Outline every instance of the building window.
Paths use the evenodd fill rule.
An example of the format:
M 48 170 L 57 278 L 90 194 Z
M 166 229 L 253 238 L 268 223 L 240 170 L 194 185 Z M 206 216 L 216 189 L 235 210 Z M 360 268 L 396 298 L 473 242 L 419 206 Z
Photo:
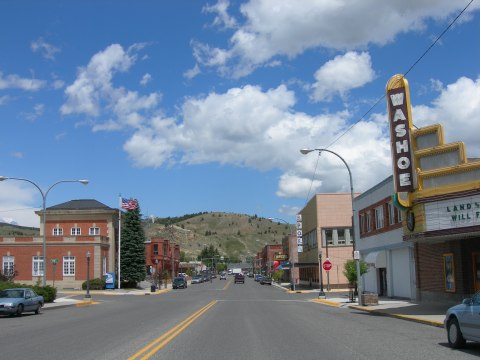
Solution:
M 390 202 L 386 205 L 388 205 L 387 210 L 388 221 L 389 225 L 394 225 L 395 221 L 395 219 L 394 214 L 395 210 L 394 206 L 392 202 Z
M 73 256 L 64 256 L 63 259 L 63 275 L 66 276 L 71 276 L 75 275 L 75 257 Z
M 12 256 L 3 256 L 2 265 L 2 269 L 3 275 L 7 277 L 11 277 L 14 273 L 14 257 Z
M 398 209 L 396 209 L 397 215 L 397 220 L 398 218 L 397 222 L 400 223 L 401 223 L 403 219 L 402 216 L 402 211 Z
M 325 240 L 328 245 L 333 245 L 333 230 L 331 229 L 325 229 Z
M 100 235 L 100 229 L 97 227 L 93 227 L 89 228 L 89 235 Z
M 61 228 L 55 227 L 57 228 L 53 228 L 53 236 L 62 236 L 63 234 L 63 228 Z
M 380 229 L 384 227 L 384 213 L 383 206 L 378 206 L 380 207 L 375 208 L 375 227 L 376 229 Z
M 360 232 L 361 234 L 365 233 L 365 214 L 361 213 L 363 214 L 360 214 L 359 218 L 361 219 L 359 219 L 360 225 Z
M 77 235 L 81 235 L 81 229 L 78 227 L 75 227 L 71 228 L 71 235 L 73 236 Z
M 33 256 L 32 265 L 32 276 L 43 276 L 44 270 L 44 265 L 43 256 Z
M 344 245 L 346 244 L 345 229 L 337 229 L 337 244 L 340 245 Z
M 158 255 L 158 244 L 154 244 L 153 247 L 153 255 Z
M 366 218 L 366 222 L 365 220 L 366 224 L 365 224 L 366 226 L 366 232 L 370 232 L 372 230 L 371 225 L 371 215 L 370 211 L 367 211 L 365 216 Z

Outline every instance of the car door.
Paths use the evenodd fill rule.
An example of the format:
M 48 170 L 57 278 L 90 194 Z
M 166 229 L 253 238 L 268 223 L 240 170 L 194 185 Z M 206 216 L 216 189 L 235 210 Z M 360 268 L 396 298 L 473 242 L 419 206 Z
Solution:
M 476 293 L 473 297 L 470 304 L 466 306 L 465 310 L 460 318 L 460 325 L 462 333 L 465 337 L 471 340 L 480 341 L 480 293 Z
M 24 310 L 27 311 L 33 311 L 35 308 L 35 306 L 32 292 L 30 290 L 26 290 L 24 296 L 25 294 L 25 305 Z

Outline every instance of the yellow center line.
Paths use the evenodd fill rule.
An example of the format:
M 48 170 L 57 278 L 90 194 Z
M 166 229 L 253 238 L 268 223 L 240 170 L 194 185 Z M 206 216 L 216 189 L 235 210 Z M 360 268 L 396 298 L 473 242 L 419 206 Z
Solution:
M 148 351 L 150 351 L 141 358 L 143 360 L 149 359 L 150 357 L 164 346 L 174 338 L 194 321 L 213 306 L 217 303 L 217 300 L 213 300 L 205 306 L 194 313 L 174 327 L 142 349 L 140 350 L 132 356 L 127 359 L 132 360 L 138 359 L 142 355 Z
M 226 290 L 232 282 L 232 279 L 229 279 L 225 285 L 221 290 Z

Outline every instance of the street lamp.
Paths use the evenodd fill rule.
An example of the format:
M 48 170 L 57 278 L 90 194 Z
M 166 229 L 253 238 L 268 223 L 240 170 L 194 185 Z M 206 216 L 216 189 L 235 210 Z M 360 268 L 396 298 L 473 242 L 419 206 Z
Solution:
M 87 251 L 86 255 L 87 263 L 87 276 L 86 289 L 86 293 L 85 297 L 86 299 L 90 299 L 91 298 L 90 291 L 90 274 L 89 276 L 90 260 L 91 255 L 90 251 Z
M 340 155 L 333 151 L 327 149 L 319 148 L 314 149 L 301 149 L 300 152 L 305 155 L 309 153 L 314 151 L 318 151 L 320 156 L 322 152 L 327 152 L 332 154 L 338 157 L 345 165 L 347 169 L 349 174 L 350 186 L 351 199 L 352 215 L 352 238 L 353 250 L 355 251 L 356 247 L 355 236 L 355 227 L 354 222 L 355 218 L 354 209 L 354 195 L 352 174 L 350 169 L 346 161 Z M 357 278 L 357 288 L 358 294 L 359 304 L 361 307 L 361 289 L 360 264 L 359 260 L 356 260 Z
M 0 181 L 9 180 L 14 180 L 25 181 L 30 183 L 36 187 L 40 192 L 42 196 L 43 204 L 42 203 L 43 217 L 42 221 L 43 225 L 43 283 L 43 287 L 47 286 L 46 285 L 46 198 L 50 190 L 55 186 L 61 183 L 70 182 L 77 182 L 81 183 L 85 185 L 90 182 L 87 180 L 61 180 L 51 185 L 45 192 L 34 182 L 28 179 L 2 176 L 0 176 Z

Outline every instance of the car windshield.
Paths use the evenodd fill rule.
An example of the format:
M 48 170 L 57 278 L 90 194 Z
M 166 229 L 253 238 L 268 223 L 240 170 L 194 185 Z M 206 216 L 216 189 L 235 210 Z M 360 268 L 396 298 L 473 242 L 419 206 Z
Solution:
M 22 290 L 4 290 L 0 292 L 0 298 L 23 298 L 24 296 L 24 291 Z

